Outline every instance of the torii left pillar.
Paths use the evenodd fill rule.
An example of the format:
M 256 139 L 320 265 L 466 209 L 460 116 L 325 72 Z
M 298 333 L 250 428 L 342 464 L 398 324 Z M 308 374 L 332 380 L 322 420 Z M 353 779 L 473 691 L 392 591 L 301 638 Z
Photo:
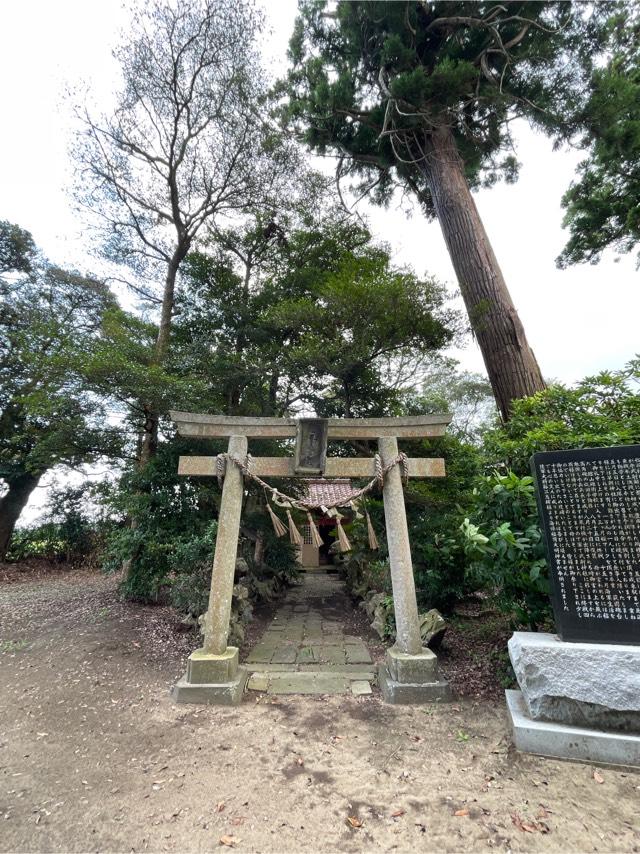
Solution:
M 245 669 L 239 666 L 239 648 L 227 645 L 229 630 L 243 494 L 243 474 L 236 465 L 227 465 L 225 474 L 219 516 L 208 609 L 204 617 L 204 639 L 202 648 L 195 650 L 189 657 L 186 674 L 174 687 L 173 696 L 176 701 L 222 705 L 237 705 L 242 698 L 248 674 Z M 242 435 L 232 435 L 229 440 L 228 451 L 230 456 L 244 460 L 248 449 L 247 437 Z

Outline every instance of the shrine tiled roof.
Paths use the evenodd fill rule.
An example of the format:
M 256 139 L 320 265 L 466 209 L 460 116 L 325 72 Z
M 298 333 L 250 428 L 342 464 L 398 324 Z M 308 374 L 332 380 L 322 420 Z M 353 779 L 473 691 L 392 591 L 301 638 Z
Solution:
M 349 498 L 353 491 L 350 479 L 346 478 L 338 479 L 315 479 L 307 481 L 305 485 L 308 500 L 314 503 L 319 504 L 333 505 L 337 502 Z

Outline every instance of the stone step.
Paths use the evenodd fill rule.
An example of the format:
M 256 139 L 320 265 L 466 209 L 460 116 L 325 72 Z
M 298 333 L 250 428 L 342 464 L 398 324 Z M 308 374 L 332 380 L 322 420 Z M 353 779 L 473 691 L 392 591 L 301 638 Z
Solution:
M 278 672 L 293 673 L 297 672 L 304 673 L 324 673 L 324 674 L 345 676 L 351 680 L 362 680 L 375 681 L 377 672 L 377 665 L 334 665 L 313 663 L 292 665 L 283 663 L 267 663 L 257 662 L 244 665 L 251 673 L 274 673 Z
M 264 692 L 271 694 L 339 694 L 352 693 L 359 696 L 372 693 L 370 681 L 361 674 L 353 674 L 359 678 L 354 678 L 350 675 L 319 671 L 308 671 L 302 672 L 288 671 L 263 671 L 251 673 L 247 686 L 248 690 Z

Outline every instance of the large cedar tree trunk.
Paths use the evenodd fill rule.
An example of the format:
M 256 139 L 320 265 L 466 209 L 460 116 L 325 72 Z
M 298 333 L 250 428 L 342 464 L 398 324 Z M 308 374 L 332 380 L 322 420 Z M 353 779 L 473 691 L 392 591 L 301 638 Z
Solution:
M 41 478 L 40 474 L 25 474 L 11 478 L 8 491 L 0 500 L 0 560 L 4 560 L 9 547 L 15 526 L 31 494 Z
M 428 155 L 422 166 L 459 284 L 474 334 L 478 342 L 501 416 L 505 421 L 510 418 L 511 401 L 531 395 L 546 388 L 538 363 L 528 341 L 468 186 L 454 138 L 449 128 L 443 126 L 430 134 Z

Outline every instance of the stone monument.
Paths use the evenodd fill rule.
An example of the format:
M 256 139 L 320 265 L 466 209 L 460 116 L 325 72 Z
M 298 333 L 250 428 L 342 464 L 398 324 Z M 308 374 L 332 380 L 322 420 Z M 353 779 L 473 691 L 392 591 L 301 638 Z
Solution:
M 397 634 L 395 645 L 387 651 L 386 661 L 378 676 L 384 699 L 393 703 L 429 702 L 449 698 L 449 685 L 439 675 L 436 654 L 422 645 L 406 516 L 401 472 L 396 462 L 402 459 L 406 477 L 442 477 L 445 473 L 443 459 L 408 459 L 398 453 L 397 437 L 416 438 L 442 435 L 451 419 L 447 414 L 397 418 L 347 419 L 304 419 L 235 417 L 172 412 L 171 416 L 181 436 L 205 438 L 229 437 L 228 453 L 224 457 L 180 457 L 179 473 L 185 475 L 218 476 L 224 479 L 208 609 L 203 620 L 204 646 L 191 654 L 185 675 L 174 688 L 175 701 L 217 704 L 235 704 L 240 701 L 248 674 L 239 664 L 237 648 L 227 646 L 237 548 L 244 487 L 242 466 L 248 466 L 248 438 L 297 439 L 295 458 L 250 458 L 251 474 L 261 477 L 289 477 L 324 474 L 328 477 L 372 478 L 377 476 L 375 458 L 326 457 L 327 438 L 377 440 L 381 466 L 386 472 L 383 479 L 383 495 Z
M 517 631 L 509 642 L 509 653 L 521 691 L 506 691 L 517 749 L 562 758 L 640 766 L 640 445 L 539 453 L 531 459 L 550 572 L 551 592 L 557 635 Z

